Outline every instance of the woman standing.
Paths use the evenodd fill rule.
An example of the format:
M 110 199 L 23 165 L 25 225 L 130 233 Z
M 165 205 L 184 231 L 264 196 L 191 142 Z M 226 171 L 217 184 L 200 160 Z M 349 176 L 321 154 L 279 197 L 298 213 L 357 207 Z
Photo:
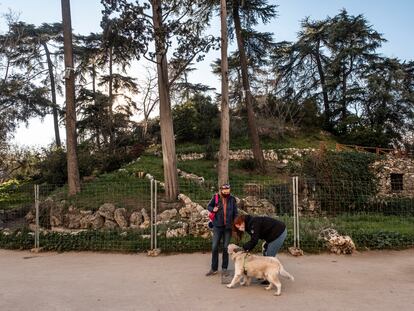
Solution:
M 212 222 L 213 231 L 212 248 L 212 256 L 211 269 L 207 272 L 206 276 L 210 276 L 216 274 L 218 269 L 218 250 L 220 241 L 223 240 L 222 270 L 225 275 L 227 273 L 228 261 L 228 255 L 227 248 L 230 241 L 232 229 L 232 224 L 237 215 L 237 207 L 235 198 L 230 193 L 230 184 L 225 184 L 220 187 L 220 195 L 215 194 L 208 205 L 207 209 L 212 213 L 214 213 L 214 218 Z
M 276 256 L 284 241 L 287 235 L 286 225 L 281 221 L 265 216 L 260 216 L 240 215 L 234 220 L 233 227 L 233 231 L 236 235 L 238 239 L 242 238 L 244 232 L 247 232 L 251 237 L 250 241 L 249 241 L 242 246 L 245 251 L 251 251 L 257 244 L 260 239 L 264 240 L 263 253 L 264 256 Z

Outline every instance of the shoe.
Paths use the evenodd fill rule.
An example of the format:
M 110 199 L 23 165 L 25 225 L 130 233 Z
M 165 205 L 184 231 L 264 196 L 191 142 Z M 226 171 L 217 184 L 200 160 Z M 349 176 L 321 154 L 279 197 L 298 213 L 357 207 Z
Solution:
M 222 269 L 222 276 L 226 277 L 230 274 L 229 273 L 227 269 Z
M 267 280 L 263 280 L 260 284 L 265 285 L 269 285 L 270 284 Z
M 206 274 L 206 276 L 211 276 L 217 274 L 217 270 L 211 270 L 213 269 L 209 270 Z

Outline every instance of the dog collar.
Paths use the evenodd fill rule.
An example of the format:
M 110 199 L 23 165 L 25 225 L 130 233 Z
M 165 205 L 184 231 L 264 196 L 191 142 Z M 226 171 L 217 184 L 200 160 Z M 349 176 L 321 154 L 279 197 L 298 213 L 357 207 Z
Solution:
M 251 255 L 248 253 L 247 252 L 245 258 L 244 256 L 243 267 L 243 272 L 246 276 L 247 275 L 246 262 L 246 258 Z

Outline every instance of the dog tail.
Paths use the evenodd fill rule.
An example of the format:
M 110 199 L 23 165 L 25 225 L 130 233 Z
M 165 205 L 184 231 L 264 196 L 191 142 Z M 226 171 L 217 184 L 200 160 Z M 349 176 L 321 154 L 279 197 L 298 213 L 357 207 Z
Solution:
M 288 272 L 286 271 L 282 265 L 280 267 L 280 275 L 291 280 L 292 281 L 294 281 L 294 277 Z

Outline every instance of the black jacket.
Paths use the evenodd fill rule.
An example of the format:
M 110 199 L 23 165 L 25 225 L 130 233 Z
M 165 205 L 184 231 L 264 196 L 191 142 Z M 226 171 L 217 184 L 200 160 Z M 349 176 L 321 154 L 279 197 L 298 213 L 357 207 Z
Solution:
M 231 229 L 232 228 L 232 224 L 234 220 L 238 214 L 236 200 L 231 194 L 228 198 L 226 213 L 226 224 L 225 228 L 227 229 Z M 218 201 L 218 206 L 219 208 L 217 212 L 213 221 L 213 226 L 216 227 L 223 227 L 224 229 L 224 217 L 223 204 L 221 196 L 219 194 Z M 211 212 L 212 212 L 215 205 L 215 199 L 216 193 L 212 198 L 208 205 L 207 209 Z
M 253 249 L 257 244 L 260 239 L 265 240 L 268 244 L 276 239 L 283 233 L 287 226 L 282 222 L 273 218 L 265 216 L 255 216 L 257 217 L 247 215 L 245 219 L 245 231 L 251 236 L 251 240 L 244 244 L 243 247 L 244 250 L 249 251 Z

